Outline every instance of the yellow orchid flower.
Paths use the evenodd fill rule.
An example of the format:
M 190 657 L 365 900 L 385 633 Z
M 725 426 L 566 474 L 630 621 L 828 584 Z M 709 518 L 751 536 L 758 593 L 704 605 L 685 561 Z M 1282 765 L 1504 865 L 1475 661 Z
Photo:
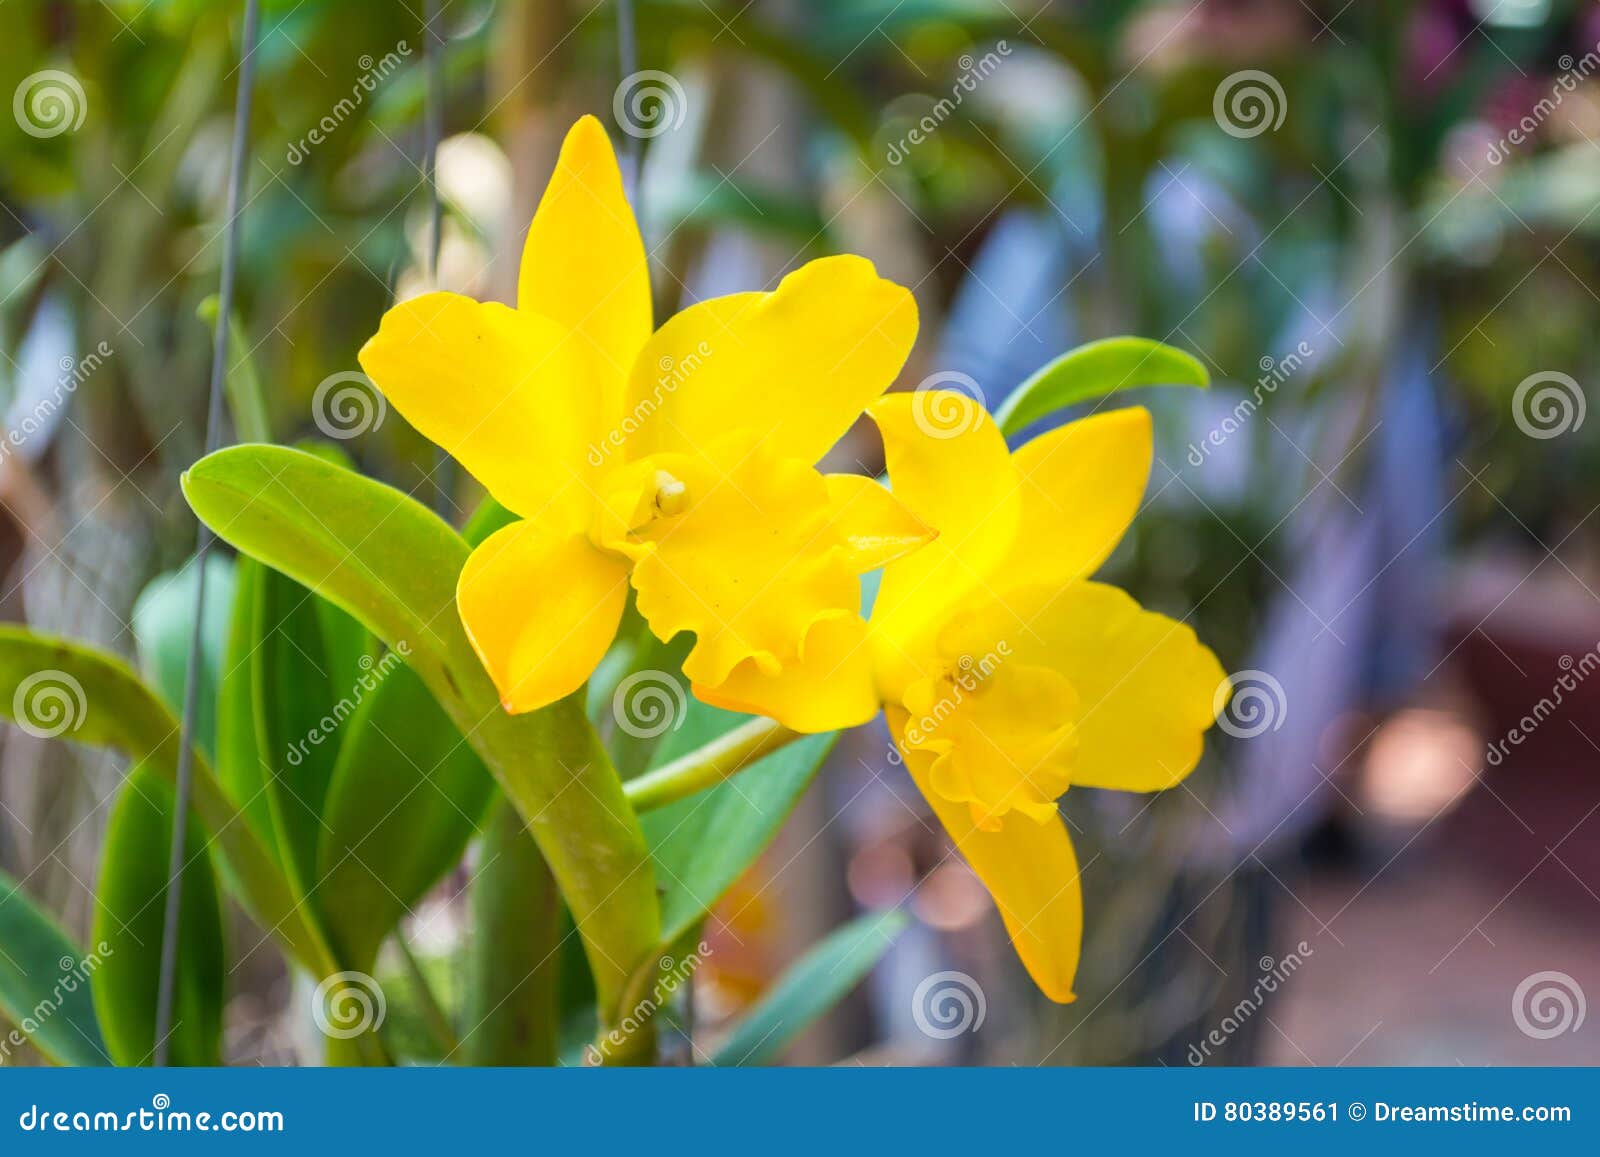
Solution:
M 529 232 L 521 260 L 516 309 L 437 291 L 394 306 L 359 356 L 366 373 L 407 421 L 453 456 L 519 519 L 476 548 L 459 578 L 456 601 L 463 623 L 508 712 L 533 711 L 578 689 L 614 638 L 631 580 L 642 616 L 662 640 L 687 630 L 697 637 L 683 670 L 696 683 L 718 684 L 741 662 L 775 676 L 801 656 L 818 657 L 859 613 L 859 575 L 925 542 L 931 534 L 880 488 L 862 478 L 821 475 L 814 464 L 896 377 L 914 342 L 918 321 L 912 296 L 854 256 L 817 259 L 785 278 L 774 292 L 736 294 L 692 305 L 655 331 L 645 251 L 608 137 L 597 120 L 585 116 L 569 132 Z M 865 653 L 852 662 L 856 696 L 828 728 L 863 721 L 876 711 Z
M 1082 935 L 1082 897 L 1074 851 L 1055 800 L 1074 785 L 1150 792 L 1174 786 L 1196 766 L 1226 676 L 1215 657 L 1187 626 L 1144 609 L 1119 589 L 1087 580 L 1116 546 L 1139 508 L 1153 457 L 1148 411 L 1133 407 L 1090 417 L 1043 435 L 1010 454 L 996 425 L 970 398 L 948 392 L 887 396 L 870 409 L 884 436 L 889 477 L 897 497 L 940 537 L 885 569 L 865 641 L 892 736 L 906 768 L 963 855 L 994 897 L 1019 956 L 1043 992 L 1056 1002 L 1070 1002 Z M 744 664 L 722 685 L 699 693 L 723 706 L 770 716 L 798 731 L 830 692 L 834 670 L 809 660 L 772 677 Z M 948 424 L 965 407 L 970 420 Z

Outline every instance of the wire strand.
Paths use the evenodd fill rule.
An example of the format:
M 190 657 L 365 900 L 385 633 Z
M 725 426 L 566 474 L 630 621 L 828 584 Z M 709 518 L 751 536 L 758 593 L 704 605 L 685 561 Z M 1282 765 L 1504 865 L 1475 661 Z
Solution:
M 176 775 L 174 815 L 167 878 L 158 984 L 153 1063 L 160 1068 L 169 1064 L 187 828 L 192 788 L 195 733 L 203 644 L 208 558 L 216 536 L 202 520 L 198 525 L 194 564 L 197 570 L 193 626 L 187 663 Z M 245 0 L 240 66 L 231 149 L 218 304 L 214 335 L 204 450 L 208 455 L 220 447 L 224 418 L 223 398 L 242 206 L 242 196 L 254 81 L 259 16 L 257 0 Z
M 425 141 L 424 180 L 429 206 L 429 232 L 425 265 L 430 289 L 439 290 L 439 264 L 442 245 L 442 202 L 439 194 L 437 168 L 439 147 L 442 137 L 444 81 L 443 73 L 444 37 L 437 27 L 440 20 L 439 0 L 427 0 L 424 11 L 423 54 L 425 85 L 424 130 Z M 445 450 L 436 447 L 432 474 L 434 511 L 441 518 L 450 521 L 451 509 L 450 493 L 454 470 L 453 462 Z
M 638 71 L 638 54 L 634 8 L 632 0 L 616 0 L 616 10 L 618 49 L 619 83 L 625 86 Z M 626 185 L 632 199 L 636 218 L 641 217 L 639 205 L 641 196 L 643 141 L 636 133 L 626 133 L 625 152 L 627 163 Z

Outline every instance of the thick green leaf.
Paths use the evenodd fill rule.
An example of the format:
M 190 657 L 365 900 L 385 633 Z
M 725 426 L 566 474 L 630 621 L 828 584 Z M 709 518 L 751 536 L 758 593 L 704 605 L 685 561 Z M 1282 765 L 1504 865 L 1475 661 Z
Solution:
M 392 648 L 408 645 L 407 660 L 497 778 L 526 819 L 576 919 L 595 977 L 605 1017 L 614 1015 L 632 969 L 654 951 L 660 928 L 649 851 L 614 770 L 582 712 L 582 693 L 531 715 L 508 716 L 461 627 L 454 606 L 454 585 L 469 551 L 466 541 L 424 506 L 399 491 L 296 450 L 271 446 L 237 446 L 206 456 L 183 476 L 184 491 L 197 513 L 225 540 L 296 579 L 358 618 Z
M 106 958 L 92 977 L 94 1004 L 112 1058 L 118 1065 L 149 1065 L 156 1046 L 156 1015 L 169 857 L 176 800 L 169 784 L 149 765 L 141 764 L 129 772 L 111 812 L 103 845 L 93 924 L 95 942 L 107 945 Z M 202 829 L 191 821 L 184 863 L 169 1056 L 173 1065 L 214 1066 L 221 1062 L 221 1035 L 226 980 L 220 904 Z
M 713 1057 L 713 1064 L 723 1066 L 768 1064 L 779 1057 L 790 1042 L 852 990 L 881 958 L 907 923 L 905 915 L 897 909 L 863 915 L 826 937 L 786 971 L 754 1007 L 740 1019 Z
M 181 714 L 194 624 L 194 609 L 197 602 L 199 572 L 192 561 L 180 570 L 158 576 L 143 589 L 133 609 L 132 624 L 145 677 L 174 712 Z M 234 563 L 229 559 L 215 552 L 207 557 L 205 622 L 202 631 L 200 688 L 196 703 L 195 736 L 202 750 L 214 760 L 216 747 L 217 702 L 235 586 Z
M 0 1023 L 8 1023 L 25 1034 L 37 1050 L 56 1063 L 75 1066 L 104 1065 L 110 1060 L 93 1007 L 89 980 L 104 960 L 108 946 L 84 953 L 24 894 L 14 880 L 0 872 Z M 5 1040 L 4 1053 L 9 1054 L 11 1041 Z
M 309 895 L 317 882 L 318 847 L 324 830 L 322 812 L 340 749 L 342 728 L 357 708 L 362 693 L 360 661 L 364 653 L 364 631 L 348 616 L 277 571 L 263 570 L 255 579 L 251 672 L 255 732 L 267 773 L 264 780 L 280 854 L 301 896 Z
M 561 945 L 561 904 L 547 866 L 517 810 L 502 798 L 493 808 L 472 893 L 473 932 L 471 985 L 462 1036 L 466 1063 L 476 1065 L 552 1065 L 556 1062 Z
M 807 737 L 769 755 L 738 775 L 707 790 L 645 813 L 640 818 L 657 864 L 661 890 L 662 922 L 661 947 L 672 943 L 698 923 L 770 843 L 817 772 L 837 735 L 826 734 Z M 682 726 L 654 753 L 657 766 L 695 749 L 750 718 L 691 701 Z
M 356 684 L 361 703 L 347 723 L 323 811 L 315 896 L 345 966 L 369 972 L 382 942 L 418 900 L 459 862 L 495 791 L 493 778 L 427 689 L 396 651 L 388 653 Z
M 410 496 L 298 449 L 250 444 L 227 448 L 200 460 L 183 477 L 184 492 L 199 515 L 228 542 L 347 610 L 393 648 L 406 643 L 411 664 L 429 685 L 444 683 L 448 699 L 459 702 L 488 685 L 454 612 L 454 585 L 469 548 L 452 529 Z M 474 685 L 456 687 L 457 667 Z
M 316 819 L 298 800 L 310 797 L 320 808 L 338 741 L 324 731 L 316 700 L 335 707 L 334 688 L 352 688 L 360 677 L 363 658 L 370 663 L 371 639 L 356 620 L 246 555 L 235 560 L 236 579 L 218 695 L 216 768 L 219 779 L 240 805 L 256 834 L 279 861 L 295 872 L 295 882 L 303 892 L 317 842 Z M 347 460 L 339 449 L 320 444 L 308 444 L 307 451 L 341 465 Z M 267 687 L 268 681 L 289 683 L 293 692 L 282 698 Z M 278 814 L 286 815 L 287 836 L 280 828 Z
M 220 782 L 239 806 L 264 847 L 282 863 L 268 785 L 273 768 L 266 759 L 257 733 L 253 673 L 257 640 L 256 627 L 257 591 L 268 568 L 245 555 L 235 560 L 235 591 L 218 696 L 216 774 Z
M 15 626 L 0 626 L 0 716 L 18 721 L 33 732 L 117 750 L 149 764 L 169 782 L 175 782 L 180 724 L 165 705 L 119 658 L 71 642 L 40 635 Z M 336 970 L 318 931 L 304 917 L 281 870 L 212 773 L 208 764 L 198 752 L 193 764 L 193 814 L 211 838 L 237 897 L 261 927 L 278 936 L 298 961 L 320 976 Z M 62 709 L 50 714 L 51 701 Z
M 1041 368 L 1017 388 L 996 411 L 995 420 L 1005 434 L 1015 433 L 1033 422 L 1067 406 L 1105 396 L 1119 390 L 1162 385 L 1175 385 L 1202 388 L 1209 386 L 1209 376 L 1203 364 L 1185 352 L 1149 339 L 1122 337 L 1091 342 L 1075 348 Z

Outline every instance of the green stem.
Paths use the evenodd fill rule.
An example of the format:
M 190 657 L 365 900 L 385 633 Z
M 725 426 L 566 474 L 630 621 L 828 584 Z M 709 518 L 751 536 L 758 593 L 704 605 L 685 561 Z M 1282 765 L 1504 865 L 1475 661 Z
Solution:
M 499 776 L 507 797 L 522 815 L 572 914 L 596 982 L 601 1022 L 610 1025 L 629 975 L 655 948 L 660 935 L 660 915 L 649 848 L 607 755 L 584 712 L 584 689 L 531 714 L 512 716 L 496 707 L 481 715 L 468 732 L 476 749 Z
M 660 972 L 657 958 L 651 958 L 634 976 L 625 992 L 620 1011 L 615 1024 L 609 1027 L 603 1026 L 585 1053 L 585 1064 L 612 1067 L 636 1067 L 653 1065 L 656 1061 L 657 1038 L 654 1017 L 660 1001 L 645 1001 L 645 994 L 652 991 L 659 978 Z
M 471 956 L 472 979 L 468 1004 L 468 1027 L 463 1039 L 467 1063 L 474 1065 L 554 1066 L 557 1062 L 558 994 L 561 936 L 561 902 L 550 869 L 515 806 L 502 798 L 491 811 L 483 844 L 482 865 L 474 879 L 471 900 L 474 934 Z
M 435 1042 L 446 1056 L 452 1055 L 460 1047 L 449 1018 L 404 936 L 402 932 L 393 938 L 401 960 L 418 1002 L 423 1020 Z
M 803 736 L 770 719 L 756 719 L 735 728 L 700 748 L 624 784 L 625 796 L 636 813 L 654 809 L 701 791 L 727 779 Z
M 378 1032 L 374 1030 L 362 1033 L 352 1038 L 325 1037 L 325 1049 L 324 1064 L 329 1067 L 391 1067 L 394 1062 Z

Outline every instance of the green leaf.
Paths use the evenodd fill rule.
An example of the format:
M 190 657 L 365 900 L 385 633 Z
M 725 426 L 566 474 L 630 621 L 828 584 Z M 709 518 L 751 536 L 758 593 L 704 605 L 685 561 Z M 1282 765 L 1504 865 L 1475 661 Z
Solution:
M 753 1008 L 738 1021 L 711 1060 L 717 1066 L 753 1066 L 771 1063 L 814 1021 L 841 1000 L 867 975 L 907 924 L 905 914 L 898 909 L 865 914 L 827 936 L 787 970 Z
M 133 607 L 132 625 L 144 674 L 174 714 L 182 712 L 200 573 L 192 561 L 179 570 L 160 575 L 147 584 Z M 223 556 L 211 553 L 206 560 L 206 601 L 201 654 L 200 687 L 196 702 L 195 735 L 201 749 L 214 760 L 216 748 L 217 700 L 235 585 L 234 562 Z
M 385 938 L 408 912 L 461 858 L 496 790 L 488 770 L 397 651 L 386 653 L 355 685 L 360 704 L 345 726 L 322 817 L 315 895 L 345 967 L 369 971 Z
M 203 458 L 184 474 L 183 487 L 192 507 L 223 539 L 345 609 L 393 648 L 407 644 L 410 663 L 430 686 L 445 684 L 448 700 L 459 702 L 489 686 L 454 612 L 454 584 L 468 553 L 467 545 L 450 527 L 409 496 L 307 452 L 278 446 L 247 445 L 227 448 Z M 454 686 L 457 671 L 470 685 Z
M 238 801 L 252 830 L 281 865 L 282 853 L 278 846 L 271 798 L 267 786 L 273 772 L 259 742 L 255 714 L 253 657 L 257 648 L 256 615 L 259 588 L 268 569 L 249 556 L 240 556 L 235 563 L 235 589 L 217 707 L 216 773 L 220 782 L 233 799 Z
M 102 963 L 106 947 L 84 954 L 47 915 L 38 909 L 10 877 L 0 872 L 0 1020 L 18 1027 L 39 1051 L 55 1063 L 74 1066 L 106 1065 L 110 1059 L 93 1007 L 89 979 Z
M 995 412 L 995 420 L 1005 434 L 1012 434 L 1059 409 L 1126 389 L 1162 385 L 1173 385 L 1206 388 L 1210 378 L 1203 364 L 1185 352 L 1149 339 L 1121 337 L 1092 342 L 1075 348 L 1040 369 L 1018 387 Z
M 104 960 L 92 978 L 94 1004 L 112 1059 L 121 1066 L 150 1065 L 156 1045 L 156 1015 L 169 857 L 175 801 L 171 786 L 151 767 L 142 763 L 129 772 L 111 812 L 103 845 L 93 924 L 95 941 L 108 946 Z M 176 1066 L 214 1066 L 221 1062 L 221 1037 L 226 978 L 219 899 L 203 831 L 191 821 L 184 862 L 169 1057 Z
M 320 813 L 339 747 L 335 729 L 349 716 L 349 696 L 373 658 L 373 641 L 357 620 L 282 575 L 245 556 L 239 563 L 240 581 L 229 638 L 229 660 L 219 708 L 225 747 L 219 775 L 244 805 L 251 820 L 305 895 L 316 879 L 312 872 L 321 828 Z M 324 442 L 306 441 L 299 448 L 338 466 L 350 465 L 343 449 Z
M 689 931 L 733 885 L 772 840 L 816 774 L 837 736 L 823 733 L 794 742 L 712 788 L 643 814 L 640 818 L 658 868 L 662 913 L 661 947 L 665 947 Z M 684 722 L 655 752 L 656 767 L 699 747 L 750 718 L 691 701 L 684 715 Z
M 360 701 L 360 663 L 365 653 L 365 634 L 354 620 L 278 572 L 265 569 L 255 580 L 251 672 L 255 732 L 267 773 L 264 780 L 280 854 L 302 897 L 316 887 L 318 847 L 324 830 L 322 812 L 339 753 L 341 729 Z
M 17 626 L 0 626 L 0 716 L 21 722 L 30 732 L 118 750 L 137 761 L 146 761 L 170 783 L 175 782 L 179 741 L 179 722 L 155 694 L 120 659 L 79 644 L 33 633 Z M 299 962 L 320 976 L 337 970 L 319 933 L 305 918 L 281 870 L 212 773 L 201 753 L 193 760 L 192 813 L 213 840 L 234 892 L 260 926 L 279 937 Z
M 184 491 L 195 511 L 225 540 L 301 582 L 359 619 L 393 649 L 408 645 L 407 661 L 479 754 L 526 819 L 581 930 L 606 1018 L 615 1014 L 632 970 L 655 950 L 660 925 L 648 847 L 607 757 L 582 712 L 582 692 L 531 715 L 507 715 L 461 626 L 454 607 L 454 586 L 470 549 L 464 540 L 426 507 L 392 488 L 291 448 L 254 445 L 232 447 L 205 457 L 183 476 Z
M 156 694 L 118 657 L 70 641 L 39 634 L 9 623 L 0 629 L 0 713 L 33 735 L 117 748 L 137 757 L 168 749 L 176 751 L 177 719 Z

